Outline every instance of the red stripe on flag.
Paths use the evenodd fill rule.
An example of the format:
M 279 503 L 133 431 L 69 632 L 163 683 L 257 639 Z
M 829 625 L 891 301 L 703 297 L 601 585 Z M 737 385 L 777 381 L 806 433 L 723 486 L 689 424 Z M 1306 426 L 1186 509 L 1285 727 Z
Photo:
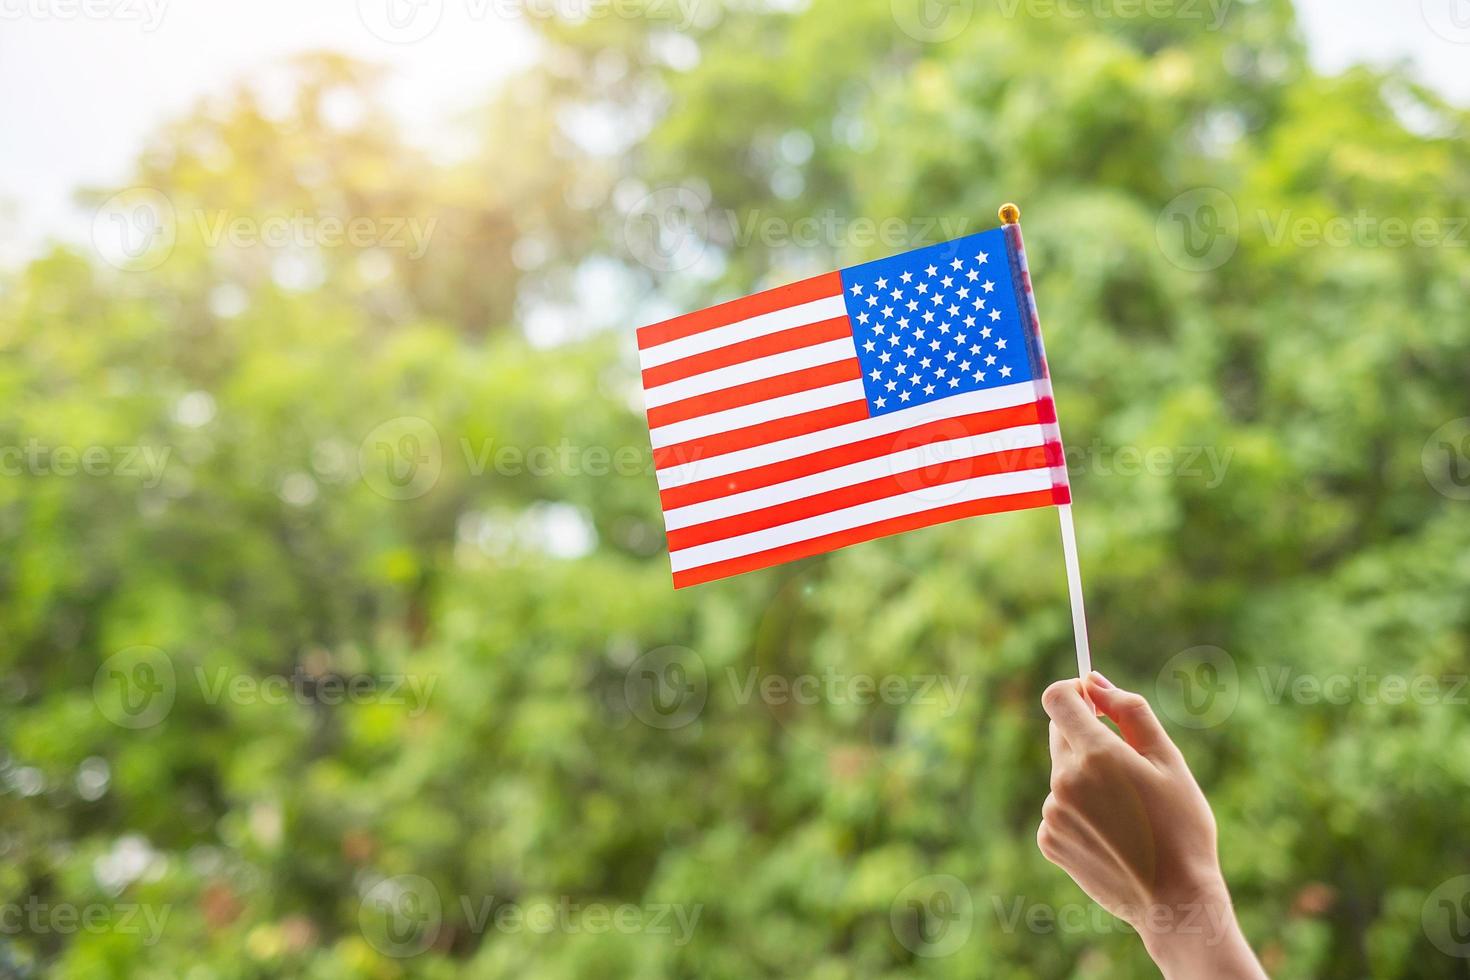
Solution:
M 803 558 L 886 536 L 974 516 L 1049 506 L 1053 505 L 1053 490 L 1041 490 L 954 504 L 825 535 L 756 553 L 725 560 L 673 573 L 674 588 L 681 588 Z
M 768 290 L 640 328 L 637 332 L 638 345 L 641 350 L 759 315 L 833 296 L 842 295 L 841 273 L 832 272 L 788 285 Z
M 642 377 L 644 388 L 649 389 L 677 380 L 762 357 L 786 352 L 828 341 L 851 336 L 850 323 L 846 315 L 790 328 L 697 354 L 643 370 Z
M 867 400 L 858 400 L 718 433 L 653 450 L 653 461 L 656 469 L 708 458 L 869 418 Z
M 932 421 L 898 432 L 869 438 L 791 459 L 663 490 L 660 495 L 662 507 L 666 511 L 736 493 L 767 486 L 845 465 L 887 455 L 902 448 L 1041 422 L 1036 402 L 1028 404 Z M 688 457 L 674 462 L 691 463 L 702 457 Z
M 835 489 L 810 496 L 668 532 L 668 548 L 674 551 L 798 521 L 802 519 L 869 502 L 984 476 L 1047 467 L 1047 454 L 1045 445 L 946 461 Z
M 650 428 L 655 428 L 707 414 L 747 405 L 773 398 L 862 378 L 861 362 L 856 358 L 849 358 L 735 386 L 649 409 L 647 415 Z

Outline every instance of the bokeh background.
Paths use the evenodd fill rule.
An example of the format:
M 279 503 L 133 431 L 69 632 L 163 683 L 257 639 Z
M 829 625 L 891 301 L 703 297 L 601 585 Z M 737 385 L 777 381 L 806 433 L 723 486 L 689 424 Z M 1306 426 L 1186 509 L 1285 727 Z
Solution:
M 427 0 L 232 10 L 115 0 L 72 13 L 38 1 L 6 8 L 6 172 L 11 178 L 0 309 L 0 976 L 89 978 L 812 977 L 1134 977 L 1150 975 L 1140 943 L 1041 858 L 1033 839 L 1049 771 L 1040 690 L 1073 666 L 1056 517 L 1040 510 L 944 526 L 676 594 L 671 589 L 631 338 L 641 323 L 821 271 L 993 226 L 998 203 L 1020 202 L 1070 455 L 1095 658 L 1113 680 L 1153 698 L 1216 806 L 1225 865 L 1245 929 L 1274 977 L 1453 977 L 1470 964 L 1470 335 L 1470 159 L 1464 89 L 1470 22 L 1452 2 L 1406 0 L 1375 20 L 1347 3 L 1313 14 L 1338 49 L 1387 52 L 1370 65 L 1324 64 L 1285 0 L 674 0 L 536 4 Z M 109 175 L 53 208 L 45 190 L 96 147 L 128 145 L 110 124 L 142 100 L 165 116 Z M 217 61 L 230 80 L 194 84 Z

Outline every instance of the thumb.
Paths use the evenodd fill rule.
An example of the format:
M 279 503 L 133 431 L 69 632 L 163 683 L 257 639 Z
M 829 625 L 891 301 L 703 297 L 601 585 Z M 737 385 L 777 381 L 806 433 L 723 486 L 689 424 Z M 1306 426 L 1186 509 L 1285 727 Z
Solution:
M 1092 671 L 1086 679 L 1087 690 L 1100 712 L 1116 723 L 1125 741 L 1141 754 L 1154 760 L 1173 759 L 1179 754 L 1177 748 L 1155 715 L 1147 700 L 1141 695 L 1118 688 L 1098 672 Z

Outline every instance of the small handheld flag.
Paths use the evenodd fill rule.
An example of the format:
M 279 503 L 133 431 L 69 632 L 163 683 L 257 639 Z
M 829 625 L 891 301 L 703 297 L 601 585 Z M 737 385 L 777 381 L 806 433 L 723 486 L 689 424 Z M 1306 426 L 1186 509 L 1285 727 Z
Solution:
M 1015 205 L 1001 208 L 1002 227 L 811 278 L 642 328 L 637 335 L 651 440 L 676 589 L 906 531 L 982 514 L 1049 506 L 1060 509 L 1080 671 L 1089 669 L 1066 464 Z

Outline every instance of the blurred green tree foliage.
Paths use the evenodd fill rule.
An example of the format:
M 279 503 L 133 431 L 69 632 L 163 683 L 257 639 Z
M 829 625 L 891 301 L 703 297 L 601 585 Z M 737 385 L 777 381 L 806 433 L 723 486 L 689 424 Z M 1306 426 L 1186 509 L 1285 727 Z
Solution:
M 6 278 L 0 298 L 1 539 L 0 903 L 103 909 L 107 928 L 10 928 L 0 938 L 16 976 L 209 978 L 1143 976 L 1140 945 L 1041 859 L 1032 840 L 1048 772 L 1039 690 L 1070 669 L 1070 628 L 1052 515 L 1036 511 L 955 524 L 678 594 L 671 592 L 630 340 L 639 322 L 836 266 L 988 226 L 1000 200 L 1022 203 L 1072 465 L 1096 660 L 1116 680 L 1158 698 L 1217 809 L 1225 861 L 1246 928 L 1275 977 L 1450 977 L 1464 970 L 1424 928 L 1436 885 L 1470 870 L 1470 716 L 1452 679 L 1470 673 L 1470 518 L 1432 433 L 1467 411 L 1470 170 L 1467 117 L 1398 71 L 1314 72 L 1287 3 L 1108 5 L 1111 16 L 1075 16 L 1033 3 L 950 6 L 966 27 L 931 44 L 899 1 L 815 0 L 805 4 L 702 3 L 684 30 L 656 3 L 645 16 L 537 23 L 544 57 L 473 119 L 481 148 L 452 165 L 410 149 L 377 107 L 374 73 L 334 55 L 300 60 L 289 102 L 270 106 L 248 85 L 159 133 L 132 182 L 162 192 L 171 229 L 160 261 L 108 264 L 61 247 Z M 666 932 L 496 926 L 485 911 L 565 903 L 677 908 L 698 917 L 689 942 Z M 934 681 L 930 695 L 885 703 L 763 701 L 748 684 L 803 676 Z M 646 201 L 680 187 L 705 204 L 676 230 L 697 259 L 678 269 L 648 258 Z M 367 220 L 365 241 L 265 246 L 249 238 L 265 221 Z M 1431 704 L 1375 696 L 1385 675 L 1433 680 Z M 1354 678 L 1345 704 L 1292 692 L 1301 679 Z M 168 692 L 160 718 L 128 714 L 130 683 Z M 377 694 L 332 705 L 332 682 L 356 677 Z M 117 924 L 127 905 L 164 917 L 159 931 Z M 960 882 L 968 908 L 929 901 L 948 875 Z M 860 234 L 859 220 L 897 219 L 900 241 Z M 1207 683 L 1205 701 L 1167 700 L 1183 677 Z M 645 677 L 681 682 L 665 715 Z M 96 471 L 67 472 L 65 449 L 92 453 Z M 1063 926 L 1028 925 L 1031 908 L 1064 915 Z M 1406 243 L 1389 221 L 1428 230 Z

